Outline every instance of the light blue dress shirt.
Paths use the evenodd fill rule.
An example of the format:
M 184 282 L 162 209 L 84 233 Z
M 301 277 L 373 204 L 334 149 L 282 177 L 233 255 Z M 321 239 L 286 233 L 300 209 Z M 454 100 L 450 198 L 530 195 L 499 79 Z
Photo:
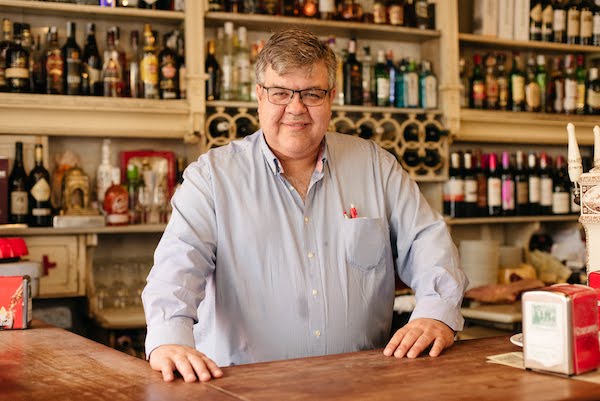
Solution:
M 206 153 L 185 170 L 183 183 L 172 199 L 173 213 L 154 255 L 154 263 L 142 296 L 148 327 L 146 342 L 147 355 L 161 344 L 179 344 L 195 347 L 221 366 L 355 351 L 383 347 L 389 339 L 394 301 L 394 270 L 415 291 L 417 303 L 411 319 L 426 317 L 440 320 L 456 331 L 463 327 L 460 305 L 467 281 L 459 267 L 457 252 L 442 217 L 429 206 L 416 185 L 391 154 L 372 142 L 343 134 L 327 133 L 320 161 L 312 175 L 305 203 L 282 174 L 282 169 L 260 131 L 243 139 Z M 355 204 L 359 218 L 347 219 L 342 214 Z

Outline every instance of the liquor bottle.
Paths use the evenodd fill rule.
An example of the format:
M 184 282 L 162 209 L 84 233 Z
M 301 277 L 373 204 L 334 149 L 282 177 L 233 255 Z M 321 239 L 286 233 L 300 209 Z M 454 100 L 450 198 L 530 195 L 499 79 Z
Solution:
M 282 6 L 281 2 L 280 2 L 276 0 L 260 0 L 259 3 L 259 11 L 261 14 L 272 15 L 278 15 L 282 14 L 281 6 Z
M 8 50 L 13 44 L 11 35 L 12 29 L 11 23 L 9 19 L 5 18 L 2 21 L 2 41 L 0 41 L 0 92 L 6 92 L 8 89 L 5 77 L 6 58 L 6 54 Z
M 570 205 L 571 199 L 570 189 L 571 183 L 568 176 L 567 168 L 564 157 L 562 155 L 558 155 L 555 160 L 555 165 L 553 181 L 552 202 L 552 214 L 566 214 L 570 213 Z
M 499 94 L 498 82 L 496 68 L 496 57 L 492 54 L 488 54 L 485 58 L 486 69 L 485 82 L 485 108 L 493 110 L 498 108 Z
M 427 0 L 414 0 L 414 4 L 416 23 L 416 27 L 419 29 L 429 29 L 430 23 L 429 9 Z
M 545 56 L 542 54 L 537 54 L 536 65 L 535 79 L 539 87 L 540 93 L 539 97 L 540 101 L 540 112 L 547 112 L 548 78 L 548 73 L 547 75 Z
M 565 82 L 563 74 L 562 61 L 560 57 L 553 57 L 553 66 L 551 76 L 548 84 L 547 105 L 547 112 L 554 113 L 562 113 L 563 109 L 565 92 Z
M 101 79 L 102 63 L 99 52 L 95 35 L 95 23 L 88 23 L 86 27 L 87 36 L 83 51 L 82 60 L 82 95 L 101 96 L 103 92 L 103 83 Z
M 158 90 L 158 60 L 155 47 L 155 39 L 150 24 L 144 24 L 144 38 L 143 55 L 140 64 L 140 74 L 143 92 L 141 97 L 148 99 L 158 99 L 159 95 Z
M 350 105 L 362 105 L 363 96 L 362 91 L 362 65 L 356 58 L 356 40 L 352 37 L 348 42 L 348 54 L 344 64 L 344 94 L 345 96 L 344 103 Z
M 81 95 L 81 64 L 82 58 L 81 49 L 75 40 L 76 30 L 76 26 L 75 22 L 67 22 L 67 39 L 62 48 L 62 57 L 64 61 L 63 68 L 63 77 L 64 93 L 68 95 Z
M 498 82 L 498 109 L 503 110 L 508 110 L 510 106 L 510 86 L 508 78 L 508 74 L 506 72 L 506 55 L 503 53 L 499 53 L 496 57 L 496 62 L 497 68 L 496 79 Z
M 394 63 L 393 49 L 388 49 L 386 52 L 386 61 L 387 69 L 389 73 L 390 80 L 389 101 L 390 105 L 395 104 L 395 99 L 397 95 L 396 92 L 394 82 L 395 82 L 397 73 L 398 73 L 397 68 Z M 418 97 L 418 76 L 419 75 L 415 75 L 417 79 L 416 83 L 417 85 L 415 89 Z M 416 73 L 416 62 L 414 66 Z
M 364 46 L 363 49 L 363 57 L 359 60 L 362 64 L 363 68 L 362 80 L 363 100 L 363 106 L 373 106 L 376 92 L 377 92 L 377 81 L 376 79 L 377 73 L 376 69 L 378 65 L 373 65 L 371 56 L 370 51 L 370 46 Z M 384 62 L 386 58 L 383 56 Z
M 587 113 L 591 115 L 600 115 L 600 82 L 599 75 L 597 67 L 591 67 L 589 70 L 588 84 L 587 89 Z
M 549 157 L 544 151 L 540 155 L 539 167 L 540 185 L 540 214 L 545 215 L 552 214 L 553 182 L 553 178 L 551 170 Z
M 404 0 L 404 26 L 409 27 L 416 27 L 417 24 L 416 19 L 415 0 Z
M 514 172 L 515 190 L 515 214 L 520 216 L 529 214 L 529 185 L 528 176 L 525 167 L 525 159 L 523 151 L 517 149 L 516 154 L 516 167 Z
M 419 107 L 419 80 L 417 72 L 416 73 L 417 68 L 415 59 L 409 56 L 407 69 L 403 75 L 404 103 L 404 107 L 411 108 L 415 108 Z
M 487 169 L 487 161 L 488 163 L 487 155 L 482 154 L 481 150 L 478 150 L 475 157 L 475 173 L 477 184 L 477 215 L 482 217 L 488 215 L 487 190 L 487 177 L 486 173 Z
M 567 12 L 567 6 L 568 0 L 555 0 L 553 7 L 553 20 L 552 24 L 553 36 L 553 41 L 557 43 L 566 43 Z
M 457 152 L 452 152 L 450 158 L 450 163 L 448 175 L 448 180 L 445 182 L 443 190 L 443 200 L 444 214 L 451 217 L 464 217 L 464 204 L 465 188 L 461 170 L 461 155 Z
M 224 25 L 224 33 L 221 66 L 222 71 L 221 98 L 224 100 L 234 100 L 237 94 L 234 79 L 235 75 L 234 46 L 234 27 L 233 22 L 227 21 Z
M 581 115 L 585 113 L 586 105 L 586 71 L 584 65 L 584 59 L 582 54 L 578 54 L 576 58 L 577 66 L 575 71 L 577 86 L 576 111 L 575 109 L 576 114 Z
M 5 81 L 9 92 L 18 93 L 25 93 L 30 92 L 29 61 L 29 52 L 21 45 L 22 33 L 22 23 L 14 23 L 14 44 L 8 48 L 5 54 Z
M 528 155 L 527 161 L 528 173 L 527 171 L 528 181 L 528 197 L 529 215 L 540 215 L 540 207 L 541 185 L 539 172 L 538 167 L 537 159 L 535 153 L 531 152 Z
M 250 63 L 250 50 L 248 44 L 246 27 L 238 27 L 238 45 L 236 49 L 235 62 L 237 73 L 238 88 L 237 99 L 241 101 L 250 101 L 251 97 L 252 85 Z
M 384 50 L 380 49 L 377 54 L 377 62 L 374 67 L 375 91 L 376 105 L 382 107 L 388 107 L 390 104 L 390 78 L 389 71 L 386 64 L 385 55 Z M 364 63 L 363 68 L 364 70 Z
M 503 151 L 502 154 L 501 188 L 501 194 L 502 200 L 501 209 L 501 214 L 505 216 L 511 216 L 515 214 L 515 180 L 510 161 L 510 155 L 508 151 Z
M 473 58 L 473 69 L 469 85 L 471 94 L 470 101 L 470 107 L 474 109 L 483 109 L 485 105 L 485 79 L 482 72 L 482 58 L 480 54 L 475 54 Z
M 15 142 L 15 157 L 13 167 L 9 177 L 8 186 L 8 199 L 9 221 L 11 223 L 19 223 L 26 224 L 28 216 L 28 202 L 27 177 L 23 162 L 23 143 L 19 141 Z
M 101 78 L 103 86 L 103 96 L 108 97 L 119 97 L 119 87 L 122 80 L 122 67 L 119 62 L 119 54 L 114 44 L 114 31 L 107 31 L 107 46 L 104 52 L 104 62 L 101 74 Z
M 141 58 L 141 50 L 139 44 L 139 31 L 133 30 L 130 34 L 130 41 L 131 55 L 128 61 L 128 69 L 129 73 L 128 80 L 128 95 L 133 98 L 138 98 L 142 97 L 141 78 L 140 62 Z
M 526 74 L 526 81 L 525 94 L 526 106 L 525 110 L 531 112 L 539 112 L 541 109 L 541 88 L 536 78 L 537 78 L 535 60 L 531 55 L 528 59 Z
M 592 23 L 592 46 L 600 46 L 600 0 L 595 0 L 595 7 L 593 12 Z
M 221 0 L 209 0 L 208 5 L 208 11 L 211 12 L 219 12 L 224 11 L 224 8 L 222 3 Z
M 529 39 L 533 41 L 538 41 L 542 40 L 542 15 L 543 11 L 542 6 L 542 0 L 531 0 L 530 5 L 530 20 Z
M 525 85 L 525 75 L 521 69 L 520 62 L 520 56 L 518 52 L 514 52 L 513 55 L 512 68 L 510 74 L 510 91 L 511 97 L 512 111 L 518 112 L 519 111 L 524 111 L 526 106 Z
M 463 217 L 476 217 L 478 213 L 477 208 L 477 198 L 478 194 L 476 173 L 473 164 L 473 156 L 471 151 L 466 151 L 463 155 L 463 170 L 464 192 L 464 198 Z
M 324 20 L 331 20 L 334 18 L 335 14 L 335 0 L 319 0 L 318 3 L 318 9 L 319 17 Z
M 580 0 L 571 0 L 567 5 L 567 40 L 566 38 L 568 44 L 579 44 L 580 36 L 580 21 L 581 15 L 579 6 Z
M 136 164 L 130 162 L 127 166 L 127 183 L 129 219 L 129 224 L 136 224 L 140 223 L 141 218 L 140 214 L 139 193 L 139 187 L 140 183 L 139 170 Z
M 47 227 L 52 226 L 52 218 L 50 197 L 51 193 L 50 186 L 50 178 L 48 170 L 43 165 L 43 146 L 39 143 L 35 145 L 34 157 L 35 166 L 31 171 L 28 179 L 29 197 L 28 201 L 29 205 L 29 225 L 33 227 Z
M 470 106 L 470 100 L 469 79 L 466 72 L 466 62 L 464 57 L 460 57 L 459 61 L 460 83 L 460 108 L 466 108 Z
M 424 109 L 435 109 L 438 107 L 437 96 L 437 79 L 435 75 L 431 72 L 431 64 L 428 60 L 423 60 L 421 64 L 421 73 L 419 78 L 420 92 L 419 99 L 420 97 L 420 107 Z
M 221 70 L 216 58 L 215 55 L 215 44 L 214 40 L 209 40 L 207 45 L 208 53 L 205 62 L 205 71 L 207 75 L 206 88 L 206 100 L 220 100 L 220 94 Z
M 64 94 L 63 75 L 63 69 L 64 61 L 58 41 L 58 29 L 53 25 L 48 32 L 48 42 L 45 54 L 46 88 L 46 93 L 51 94 Z
M 110 162 L 110 146 L 111 142 L 110 139 L 104 139 L 102 143 L 102 147 L 101 154 L 102 154 L 101 163 L 98 167 L 96 171 L 96 191 L 97 199 L 100 205 L 103 204 L 106 191 L 112 184 L 112 171 L 113 167 Z
M 579 43 L 582 45 L 592 45 L 593 25 L 593 14 L 596 6 L 592 0 L 581 0 L 580 7 L 580 36 Z
M 488 216 L 499 216 L 502 212 L 502 181 L 496 153 L 490 153 L 488 163 L 487 188 L 487 196 Z
M 565 78 L 564 83 L 565 91 L 563 107 L 564 114 L 573 114 L 576 112 L 577 104 L 578 90 L 577 81 L 577 77 L 575 71 L 575 59 L 573 55 L 569 54 L 565 56 Z
M 547 42 L 553 42 L 553 20 L 554 14 L 553 1 L 548 0 L 542 3 L 542 15 L 541 36 L 541 40 Z
M 401 60 L 399 64 L 395 76 L 394 91 L 395 95 L 394 106 L 400 108 L 406 107 L 405 94 L 405 81 L 404 77 L 407 71 L 407 65 L 405 60 Z M 392 84 L 392 82 L 389 83 Z
M 405 6 L 401 0 L 391 0 L 388 6 L 387 13 L 389 17 L 389 24 L 395 26 L 400 26 L 404 25 L 405 21 Z M 380 23 L 385 23 L 385 19 Z
M 159 97 L 162 99 L 179 99 L 179 67 L 177 63 L 176 42 L 176 37 L 172 34 L 166 34 L 163 41 L 164 46 L 158 56 L 159 70 Z
M 106 215 L 106 221 L 107 225 L 111 226 L 128 225 L 130 217 L 129 210 L 129 194 L 127 190 L 120 182 L 120 169 L 117 167 L 113 167 L 111 173 L 112 177 L 111 184 L 106 191 L 103 202 L 103 209 Z
M 29 60 L 30 60 L 30 64 L 29 68 L 30 72 L 30 87 L 33 93 L 45 93 L 46 91 L 45 75 L 44 54 L 41 48 L 41 39 L 40 35 L 37 35 L 35 40 L 32 44 Z

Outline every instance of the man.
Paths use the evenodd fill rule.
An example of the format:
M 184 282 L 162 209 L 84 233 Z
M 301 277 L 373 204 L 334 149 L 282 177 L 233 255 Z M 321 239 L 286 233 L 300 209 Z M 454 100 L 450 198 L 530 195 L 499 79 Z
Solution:
M 204 154 L 186 169 L 184 182 L 173 198 L 173 215 L 155 252 L 155 262 L 143 294 L 148 330 L 146 349 L 152 368 L 162 372 L 165 381 L 173 380 L 176 369 L 186 381 L 206 381 L 223 375 L 218 366 L 382 348 L 388 340 L 394 303 L 394 271 L 416 291 L 417 304 L 409 323 L 396 332 L 383 351 L 386 356 L 414 358 L 431 345 L 429 355 L 436 356 L 453 343 L 454 330 L 461 330 L 464 323 L 459 309 L 467 281 L 458 266 L 457 253 L 441 216 L 433 211 L 393 156 L 372 142 L 337 133 L 327 133 L 335 91 L 335 54 L 309 32 L 293 29 L 274 34 L 259 55 L 256 67 L 258 108 L 261 130 L 245 139 Z

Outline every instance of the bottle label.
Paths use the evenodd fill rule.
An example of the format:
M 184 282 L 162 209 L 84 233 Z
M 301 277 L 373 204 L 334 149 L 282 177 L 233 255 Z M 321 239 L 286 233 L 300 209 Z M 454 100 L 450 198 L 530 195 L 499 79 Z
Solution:
M 553 19 L 554 11 L 553 13 L 553 8 L 551 4 L 549 4 L 543 9 L 542 14 L 542 30 L 546 29 L 549 27 L 551 31 L 552 29 Z
M 463 179 L 454 177 L 450 177 L 446 182 L 444 186 L 444 192 L 443 197 L 444 201 L 457 202 L 461 202 L 465 200 L 465 183 Z
M 385 77 L 380 77 L 376 79 L 376 83 L 377 105 L 380 106 L 384 106 L 389 103 L 390 87 L 390 82 L 389 78 Z
M 598 13 L 593 15 L 593 26 L 592 31 L 593 35 L 600 35 L 600 13 Z
M 497 104 L 499 95 L 498 81 L 493 75 L 487 74 L 485 82 L 485 91 L 488 103 L 493 105 Z
M 487 194 L 487 198 L 488 206 L 493 207 L 502 207 L 502 186 L 501 179 L 496 177 L 489 177 L 487 183 L 487 187 L 488 191 Z
M 581 10 L 580 34 L 581 38 L 591 38 L 593 30 L 593 13 L 589 10 Z
M 518 181 L 516 184 L 516 201 L 517 205 L 526 205 L 528 202 L 529 193 L 528 182 L 526 181 Z
M 572 213 L 578 213 L 581 211 L 581 207 L 579 204 L 575 203 L 575 194 L 574 187 L 571 187 L 570 192 L 570 209 Z
M 50 208 L 32 208 L 32 210 L 31 214 L 34 216 L 48 216 L 52 213 L 51 212 Z
M 498 78 L 497 82 L 498 86 L 498 102 L 499 106 L 504 108 L 508 106 L 509 98 L 509 91 L 508 82 L 507 78 L 503 77 L 502 78 Z
M 390 24 L 393 25 L 403 25 L 404 21 L 403 9 L 402 6 L 398 5 L 390 5 L 389 10 L 389 16 Z
M 554 111 L 557 113 L 561 113 L 563 110 L 563 106 L 565 98 L 564 87 L 564 81 L 560 80 L 555 80 L 554 83 L 554 92 L 555 96 L 554 101 Z
M 423 98 L 423 108 L 434 109 L 438 107 L 437 100 L 437 81 L 435 77 L 430 75 L 426 77 L 424 81 L 425 92 Z
M 536 204 L 540 203 L 540 178 L 537 176 L 530 176 L 528 180 L 529 184 L 529 203 L 533 203 Z
M 81 82 L 81 61 L 79 57 L 79 52 L 75 51 L 72 51 L 69 58 L 68 57 L 66 61 L 67 67 L 67 85 L 77 90 Z
M 162 64 L 161 69 L 161 73 L 164 78 L 168 79 L 172 79 L 176 76 L 177 70 L 173 60 L 168 60 Z
M 101 72 L 100 70 L 92 67 L 86 64 L 85 66 L 85 70 L 86 70 L 88 74 L 88 78 L 90 87 L 92 86 L 100 80 Z
M 483 101 L 485 98 L 485 86 L 483 82 L 477 82 L 473 84 L 472 91 L 472 96 L 473 100 L 479 101 Z
M 319 11 L 321 14 L 325 13 L 329 13 L 333 14 L 335 11 L 335 1 L 333 0 L 319 0 L 318 3 Z
M 577 90 L 576 107 L 579 109 L 583 109 L 585 106 L 585 101 L 586 87 L 585 82 L 581 83 L 577 83 Z
M 477 206 L 482 209 L 487 208 L 487 179 L 482 175 L 478 176 L 477 183 Z
M 596 109 L 600 109 L 600 91 L 596 91 L 591 87 L 589 87 L 587 91 L 587 97 L 588 105 L 592 108 Z
M 373 9 L 374 23 L 377 24 L 384 24 L 387 22 L 386 19 L 386 8 L 383 2 L 378 1 L 373 5 Z M 319 2 L 321 3 L 322 0 Z
M 541 34 L 542 12 L 542 7 L 541 3 L 537 3 L 530 11 L 530 35 L 532 36 Z
M 556 32 L 564 32 L 566 28 L 566 14 L 565 10 L 564 10 L 556 9 L 558 10 L 554 10 L 553 21 L 553 31 Z
M 404 85 L 405 94 L 404 98 L 406 107 L 419 107 L 418 81 L 418 77 L 416 73 L 404 73 Z
M 580 33 L 580 11 L 576 8 L 570 8 L 567 13 L 567 37 L 579 37 Z
M 501 191 L 502 201 L 502 210 L 515 210 L 514 196 L 515 190 L 514 183 L 511 179 L 502 181 Z
M 553 183 L 551 178 L 541 178 L 540 183 L 540 206 L 552 206 Z
M 570 211 L 569 207 L 570 201 L 570 192 L 554 192 L 552 195 L 552 214 L 566 214 Z
M 523 76 L 513 75 L 511 79 L 512 81 L 512 86 L 513 90 L 512 97 L 513 102 L 521 103 L 525 98 L 525 81 Z
M 26 191 L 12 191 L 11 194 L 11 208 L 10 213 L 13 215 L 28 215 L 28 195 Z
M 34 184 L 30 191 L 33 198 L 38 202 L 44 202 L 50 200 L 50 187 L 48 183 L 45 178 L 41 178 Z
M 250 61 L 248 57 L 240 57 L 237 59 L 238 77 L 240 84 L 247 83 L 251 82 L 251 68 Z
M 156 85 L 158 84 L 158 61 L 156 56 L 152 54 L 148 54 L 144 56 L 141 62 L 141 79 L 145 84 Z
M 530 82 L 526 87 L 526 102 L 530 109 L 535 109 L 540 107 L 541 99 L 541 95 L 540 86 L 535 82 Z
M 4 52 L 0 52 L 0 86 L 2 86 L 6 85 L 5 74 L 5 62 L 6 62 L 5 58 L 5 54 Z
M 11 67 L 5 69 L 5 79 L 28 79 L 29 77 L 29 69 L 24 67 Z
M 465 202 L 470 203 L 477 203 L 478 199 L 478 190 L 477 181 L 474 179 L 465 179 L 464 184 L 465 192 L 465 196 L 464 198 Z
M 572 111 L 576 109 L 577 101 L 577 82 L 572 79 L 566 79 L 565 82 L 564 110 L 568 111 Z
M 61 54 L 56 52 L 52 52 L 47 58 L 46 67 L 47 75 L 47 79 L 51 81 L 51 86 L 60 85 L 62 81 L 63 69 L 63 60 Z

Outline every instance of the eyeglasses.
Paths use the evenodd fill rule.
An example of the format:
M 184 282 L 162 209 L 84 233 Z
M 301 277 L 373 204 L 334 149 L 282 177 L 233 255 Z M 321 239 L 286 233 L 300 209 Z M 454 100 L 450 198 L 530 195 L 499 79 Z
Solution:
M 288 105 L 292 100 L 295 93 L 299 93 L 300 98 L 303 104 L 308 107 L 319 106 L 323 104 L 327 95 L 331 89 L 326 90 L 322 89 L 308 89 L 298 90 L 276 87 L 266 87 L 261 85 L 267 92 L 267 97 L 270 103 L 277 105 Z

